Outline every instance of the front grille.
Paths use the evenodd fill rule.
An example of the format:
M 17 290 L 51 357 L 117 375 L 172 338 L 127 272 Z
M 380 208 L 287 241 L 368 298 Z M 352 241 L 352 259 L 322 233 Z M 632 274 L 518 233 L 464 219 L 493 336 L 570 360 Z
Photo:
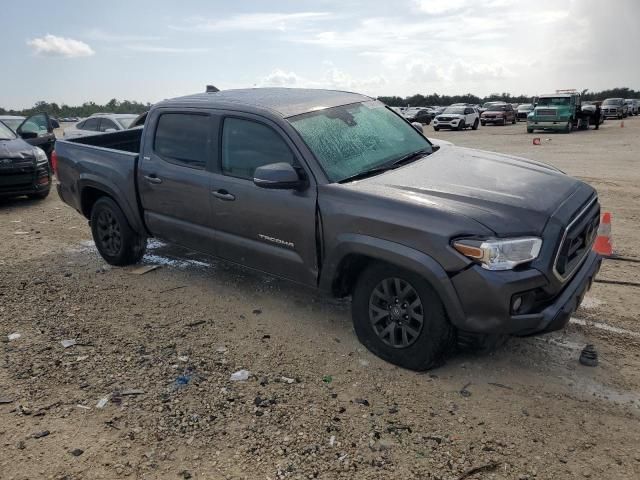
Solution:
M 554 274 L 563 281 L 567 280 L 582 262 L 591 249 L 595 240 L 600 220 L 600 208 L 596 197 L 572 220 L 565 230 L 561 243 L 557 252 L 554 264 Z
M 536 114 L 540 116 L 556 116 L 556 110 L 552 109 L 538 109 L 537 111 L 536 109 Z
M 615 113 L 617 112 L 617 108 L 606 108 L 602 110 L 604 111 L 602 112 L 607 113 Z
M 437 119 L 440 121 L 449 121 L 453 120 L 453 118 L 447 117 L 441 117 Z

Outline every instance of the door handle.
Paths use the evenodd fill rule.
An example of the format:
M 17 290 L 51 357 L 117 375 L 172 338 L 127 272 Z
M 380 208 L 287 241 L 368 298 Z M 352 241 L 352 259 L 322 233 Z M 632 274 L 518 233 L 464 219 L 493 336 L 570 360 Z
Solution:
M 228 201 L 232 201 L 235 200 L 235 196 L 224 189 L 219 189 L 221 190 L 213 191 L 211 192 L 213 196 L 222 200 Z
M 152 174 L 153 175 L 144 176 L 145 179 L 150 183 L 156 184 L 160 184 L 162 183 L 162 179 L 161 179 L 156 176 Z

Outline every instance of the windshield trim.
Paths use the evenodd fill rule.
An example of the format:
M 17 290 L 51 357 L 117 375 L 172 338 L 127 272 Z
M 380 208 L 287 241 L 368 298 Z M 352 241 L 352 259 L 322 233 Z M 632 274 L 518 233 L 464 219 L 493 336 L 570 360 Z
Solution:
M 0 120 L 0 140 L 14 140 L 18 138 L 16 133 L 14 132 L 12 128 L 5 124 L 4 121 Z M 11 136 L 7 138 L 4 137 L 2 131 L 4 129 L 6 129 Z

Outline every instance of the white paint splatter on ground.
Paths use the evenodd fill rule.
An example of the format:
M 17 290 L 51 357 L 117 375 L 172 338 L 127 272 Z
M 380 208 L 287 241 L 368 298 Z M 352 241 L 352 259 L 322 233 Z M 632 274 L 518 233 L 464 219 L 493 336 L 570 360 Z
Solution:
M 605 304 L 605 302 L 595 297 L 589 296 L 585 296 L 580 306 L 583 308 L 588 309 L 593 309 Z

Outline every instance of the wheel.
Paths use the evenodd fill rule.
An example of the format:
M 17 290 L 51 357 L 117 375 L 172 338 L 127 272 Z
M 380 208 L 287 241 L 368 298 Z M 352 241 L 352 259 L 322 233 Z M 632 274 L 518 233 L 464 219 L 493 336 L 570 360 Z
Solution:
M 516 117 L 514 116 L 512 120 L 511 124 L 515 124 L 516 122 Z
M 476 118 L 472 126 L 473 131 L 478 129 L 479 122 L 480 121 Z
M 432 127 L 434 128 L 434 131 L 439 131 L 439 127 L 436 126 Z
M 353 296 L 352 313 L 355 331 L 361 343 L 373 353 L 383 359 L 399 366 L 413 370 L 425 370 L 439 365 L 443 362 L 446 355 L 452 351 L 455 341 L 455 328 L 449 323 L 441 300 L 429 283 L 419 275 L 388 264 L 376 263 L 365 270 L 358 280 Z
M 146 250 L 146 237 L 138 235 L 130 226 L 120 207 L 111 198 L 104 196 L 99 199 L 93 207 L 91 214 L 91 228 L 94 241 L 99 252 L 105 261 L 111 265 L 120 266 L 135 264 L 142 258 Z
M 534 131 L 534 129 L 532 128 L 527 127 L 527 133 L 533 133 Z
M 458 131 L 464 130 L 466 128 L 466 124 L 464 120 L 461 120 L 458 125 L 457 128 Z
M 485 121 L 481 121 L 481 125 L 484 126 L 486 126 L 486 122 Z
M 47 190 L 35 193 L 30 194 L 29 193 L 28 198 L 34 200 L 42 200 L 46 198 L 49 194 L 51 189 L 47 189 Z
M 572 119 L 569 119 L 565 128 L 565 133 L 569 134 L 570 133 L 572 132 L 573 128 L 573 123 Z

